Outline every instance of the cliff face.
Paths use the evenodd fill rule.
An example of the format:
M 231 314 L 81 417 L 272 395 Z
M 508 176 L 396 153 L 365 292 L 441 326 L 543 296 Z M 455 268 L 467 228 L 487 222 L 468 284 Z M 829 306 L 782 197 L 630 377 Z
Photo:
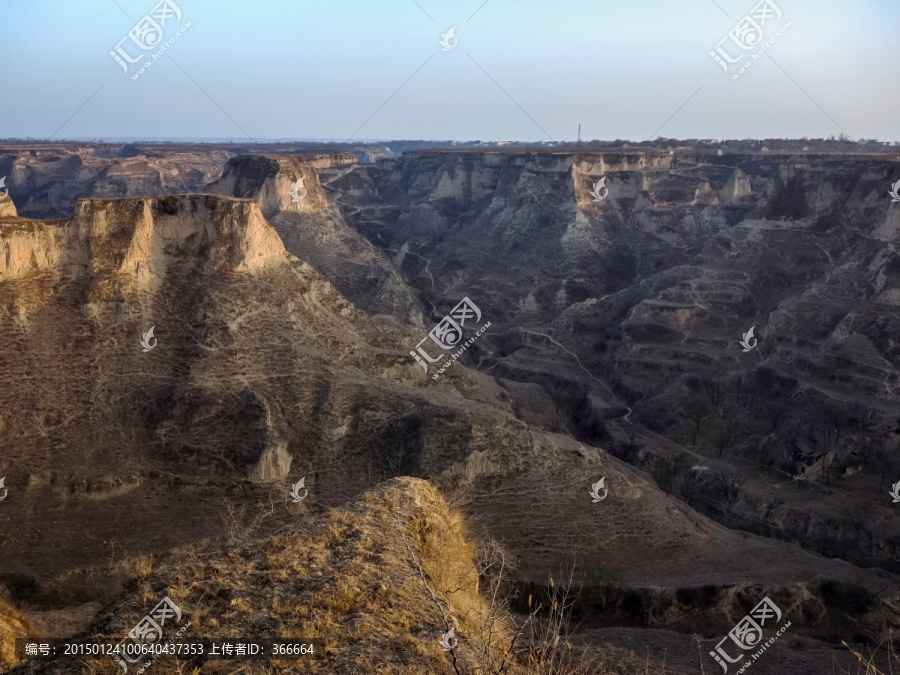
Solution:
M 495 526 L 515 540 L 540 531 L 546 546 L 528 553 L 522 570 L 544 570 L 583 532 L 622 528 L 638 511 L 661 524 L 633 537 L 648 557 L 641 574 L 682 574 L 678 565 L 652 557 L 647 541 L 676 541 L 686 557 L 705 546 L 710 566 L 722 564 L 709 542 L 727 535 L 698 530 L 684 513 L 669 510 L 662 495 L 629 468 L 569 439 L 533 429 L 512 416 L 507 397 L 495 383 L 460 366 L 437 385 L 425 380 L 408 351 L 425 335 L 391 322 L 376 322 L 353 307 L 312 267 L 287 253 L 253 201 L 209 195 L 188 195 L 151 199 L 83 200 L 71 221 L 4 220 L 0 228 L 8 253 L 0 290 L 0 374 L 7 382 L 30 382 L 28 389 L 1 388 L 3 473 L 17 499 L 4 501 L 4 511 L 13 515 L 5 535 L 21 538 L 14 570 L 58 566 L 55 538 L 91 513 L 97 524 L 65 553 L 91 560 L 91 541 L 122 537 L 118 524 L 101 516 L 110 508 L 165 541 L 157 511 L 173 509 L 185 520 L 178 536 L 189 536 L 210 514 L 224 485 L 309 477 L 319 504 L 336 504 L 381 478 L 385 471 L 436 477 L 440 485 L 468 486 L 469 498 Z M 622 500 L 618 519 L 597 521 L 584 513 L 585 487 L 593 476 L 605 474 Z M 200 493 L 188 513 L 164 498 L 174 473 Z M 503 479 L 512 491 L 547 493 L 539 502 L 497 501 L 494 482 Z M 630 545 L 603 554 L 606 563 L 637 554 Z M 34 540 L 25 533 L 45 520 L 52 532 Z M 785 580 L 804 564 L 802 555 L 781 570 Z M 63 517 L 51 516 L 60 500 L 73 506 Z M 732 566 L 727 574 L 752 574 Z
M 421 309 L 400 276 L 382 252 L 346 225 L 340 211 L 329 198 L 319 181 L 318 170 L 333 170 L 343 174 L 354 170 L 356 163 L 353 157 L 314 157 L 307 160 L 292 156 L 268 155 L 245 155 L 229 161 L 220 180 L 208 187 L 209 192 L 254 199 L 290 252 L 307 261 L 327 276 L 340 292 L 362 309 L 373 314 L 388 314 L 416 324 L 421 324 Z
M 33 221 L 21 219 L 2 221 L 4 249 L 0 261 L 0 281 L 7 282 L 27 276 L 45 276 L 67 284 L 81 277 L 90 277 L 83 291 L 93 312 L 99 312 L 103 303 L 115 298 L 122 303 L 138 301 L 142 293 L 155 294 L 172 281 L 171 275 L 182 273 L 181 266 L 190 265 L 196 274 L 263 269 L 275 260 L 282 261 L 288 257 L 281 242 L 252 202 L 197 196 L 120 201 L 83 200 L 78 204 L 74 217 L 67 221 Z M 21 318 L 46 308 L 41 302 L 17 304 L 16 318 Z
M 28 388 L 6 387 L 0 394 L 4 438 L 0 455 L 10 485 L 40 512 L 49 493 L 95 502 L 88 509 L 106 509 L 97 500 L 116 499 L 148 482 L 149 457 L 162 454 L 201 471 L 215 469 L 263 481 L 282 478 L 292 467 L 288 441 L 294 438 L 274 391 L 279 389 L 277 373 L 297 370 L 289 407 L 312 405 L 327 378 L 320 354 L 354 351 L 373 330 L 370 320 L 351 306 L 316 270 L 288 254 L 254 202 L 203 194 L 149 199 L 83 200 L 70 221 L 0 220 L 0 344 L 4 345 L 0 371 L 11 382 L 29 382 Z M 17 548 L 25 556 L 13 567 L 55 566 L 55 554 L 41 538 L 34 543 L 42 553 Z M 347 360 L 370 372 L 381 372 L 385 366 L 365 350 Z M 387 328 L 372 339 L 402 344 L 406 337 Z M 144 521 L 137 503 L 125 501 L 122 512 Z M 12 538 L 30 519 L 4 529 Z M 106 521 L 87 541 L 116 525 Z M 401 363 L 395 373 L 416 372 Z M 51 519 L 63 528 L 69 518 Z M 270 298 L 260 306 L 253 298 Z M 78 552 L 90 556 L 90 545 Z
M 314 169 L 299 158 L 291 156 L 244 155 L 229 161 L 220 180 L 209 186 L 209 192 L 237 197 L 254 199 L 262 211 L 269 213 L 280 211 L 305 212 L 323 212 L 328 205 Z M 291 194 L 291 185 L 302 181 L 304 187 L 299 187 L 293 198 Z
M 0 150 L 0 176 L 7 176 L 7 183 L 22 215 L 34 218 L 50 218 L 69 217 L 78 199 L 87 197 L 112 198 L 135 196 L 150 196 L 171 193 L 201 192 L 203 187 L 220 176 L 223 164 L 232 153 L 216 148 L 171 149 L 163 153 L 129 151 L 128 147 L 112 152 L 97 152 L 90 148 L 49 145 L 45 148 L 23 149 L 12 147 Z

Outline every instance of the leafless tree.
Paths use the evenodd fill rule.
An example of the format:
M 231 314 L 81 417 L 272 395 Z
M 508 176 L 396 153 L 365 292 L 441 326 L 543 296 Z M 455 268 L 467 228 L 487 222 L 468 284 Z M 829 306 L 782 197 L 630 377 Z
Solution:
M 719 451 L 718 457 L 721 457 L 726 449 L 733 443 L 739 429 L 740 421 L 737 417 L 724 420 L 717 425 L 713 438 L 715 445 Z
M 857 403 L 849 407 L 848 413 L 850 425 L 858 431 L 864 433 L 870 431 L 873 425 L 875 411 L 861 404 Z
M 771 466 L 776 454 L 775 441 L 770 437 L 760 439 L 756 446 L 756 458 L 759 464 L 760 468 Z
M 826 453 L 833 453 L 830 462 L 827 457 L 823 459 L 822 468 L 822 476 L 825 483 L 829 484 L 832 478 L 833 468 L 837 462 L 840 449 L 840 443 L 846 423 L 845 417 L 842 411 L 838 410 L 832 405 L 820 411 L 817 428 L 817 440 L 822 450 Z
M 864 502 L 860 505 L 855 507 L 851 510 L 849 515 L 856 541 L 858 543 L 863 533 L 868 533 L 867 525 L 870 519 L 872 508 L 871 503 Z
M 558 584 L 551 576 L 549 583 L 546 611 L 539 614 L 535 613 L 527 635 L 529 648 L 519 660 L 528 672 L 538 675 L 603 675 L 610 671 L 600 662 L 600 655 L 590 649 L 576 656 L 572 648 L 570 622 L 573 608 L 578 597 L 578 591 L 574 582 L 575 561 L 562 576 L 562 581 Z M 529 610 L 531 607 L 531 600 L 529 596 Z
M 900 462 L 896 456 L 896 452 L 883 446 L 875 450 L 873 460 L 880 475 L 879 492 L 882 492 L 885 486 L 885 479 L 893 480 L 893 477 L 900 473 Z
M 717 372 L 711 379 L 707 381 L 705 387 L 712 406 L 718 409 L 725 397 L 724 382 L 724 377 L 721 372 Z
M 768 422 L 768 433 L 775 433 L 787 414 L 787 407 L 782 401 L 764 406 L 762 417 Z
M 692 437 L 691 446 L 696 445 L 697 438 L 700 433 L 703 423 L 712 415 L 712 411 L 709 406 L 706 400 L 699 397 L 691 397 L 685 404 L 683 410 L 684 414 L 692 424 Z
M 692 506 L 699 492 L 699 487 L 697 477 L 692 474 L 688 474 L 678 484 L 678 493 L 688 506 Z
M 745 391 L 740 391 L 735 393 L 735 403 L 738 408 L 750 414 L 757 413 L 761 410 L 764 404 L 764 400 L 761 395 L 755 392 Z
M 747 479 L 747 476 L 736 470 L 724 471 L 715 472 L 714 475 L 722 490 L 725 501 L 732 505 L 736 503 L 740 495 L 743 486 Z
M 866 443 L 857 451 L 857 458 L 860 465 L 864 468 L 868 468 L 874 457 L 875 449 L 870 443 Z

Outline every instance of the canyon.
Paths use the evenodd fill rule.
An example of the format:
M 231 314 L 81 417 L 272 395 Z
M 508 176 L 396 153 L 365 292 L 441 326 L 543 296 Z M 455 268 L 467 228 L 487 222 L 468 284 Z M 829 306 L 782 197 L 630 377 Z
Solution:
M 473 542 L 495 542 L 512 564 L 501 590 L 511 610 L 501 634 L 529 615 L 529 597 L 551 601 L 561 580 L 579 592 L 570 604 L 575 652 L 599 654 L 596 671 L 630 673 L 646 662 L 674 674 L 718 671 L 714 645 L 764 596 L 792 618 L 791 633 L 752 667 L 759 673 L 819 673 L 858 662 L 842 640 L 861 650 L 879 645 L 900 614 L 900 517 L 888 489 L 900 479 L 898 369 L 900 209 L 887 193 L 900 176 L 900 155 L 714 152 L 697 149 L 451 149 L 316 148 L 78 147 L 0 148 L 9 196 L 0 207 L 0 394 L 0 472 L 10 493 L 0 506 L 0 634 L 109 634 L 164 590 L 200 619 L 204 636 L 244 633 L 259 611 L 270 615 L 259 627 L 335 636 L 326 661 L 308 672 L 367 672 L 372 663 L 392 663 L 390 673 L 460 668 L 506 659 L 503 644 L 477 641 L 474 614 L 491 614 L 477 594 L 492 582 Z M 414 357 L 417 345 L 466 297 L 490 326 L 437 381 Z M 444 557 L 479 579 L 446 594 L 464 639 L 460 652 L 441 652 L 438 640 L 449 625 L 428 590 L 454 587 L 436 571 Z M 317 575 L 324 574 L 351 597 L 343 615 Z M 273 611 L 293 593 L 304 599 L 311 615 Z M 796 457 L 831 457 L 817 472 L 798 475 Z M 236 610 L 204 608 L 198 584 Z M 293 504 L 288 488 L 303 477 L 310 496 Z M 609 495 L 594 503 L 588 491 L 602 476 Z M 299 577 L 294 591 L 277 585 L 288 567 Z M 375 550 L 386 570 L 361 573 Z M 752 326 L 759 344 L 746 352 L 739 342 Z M 377 645 L 363 655 L 346 651 L 366 639 Z M 153 327 L 156 346 L 144 351 L 140 340 Z M 378 618 L 385 602 L 403 617 Z M 79 672 L 61 661 L 46 672 Z M 608 195 L 598 200 L 596 185 L 604 176 Z M 416 582 L 416 557 L 429 562 Z M 268 582 L 252 582 L 258 565 Z

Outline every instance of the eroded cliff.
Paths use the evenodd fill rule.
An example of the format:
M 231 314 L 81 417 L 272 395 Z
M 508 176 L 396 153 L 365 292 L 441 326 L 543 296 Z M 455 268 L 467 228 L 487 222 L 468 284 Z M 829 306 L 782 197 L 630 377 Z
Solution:
M 357 162 L 350 156 L 299 158 L 295 156 L 267 155 L 245 155 L 229 161 L 220 180 L 208 187 L 210 192 L 255 200 L 290 252 L 307 261 L 327 276 L 340 292 L 362 309 L 374 314 L 389 314 L 416 324 L 421 324 L 421 307 L 396 270 L 381 251 L 345 224 L 342 214 L 320 184 L 318 171 L 328 169 L 343 172 L 351 171 Z

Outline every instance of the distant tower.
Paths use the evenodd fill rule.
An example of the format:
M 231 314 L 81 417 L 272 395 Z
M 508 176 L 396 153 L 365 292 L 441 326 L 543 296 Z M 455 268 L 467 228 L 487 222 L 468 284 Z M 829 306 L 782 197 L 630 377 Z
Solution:
M 577 142 L 580 143 L 581 143 L 581 125 L 579 122 L 578 129 L 578 137 Z

